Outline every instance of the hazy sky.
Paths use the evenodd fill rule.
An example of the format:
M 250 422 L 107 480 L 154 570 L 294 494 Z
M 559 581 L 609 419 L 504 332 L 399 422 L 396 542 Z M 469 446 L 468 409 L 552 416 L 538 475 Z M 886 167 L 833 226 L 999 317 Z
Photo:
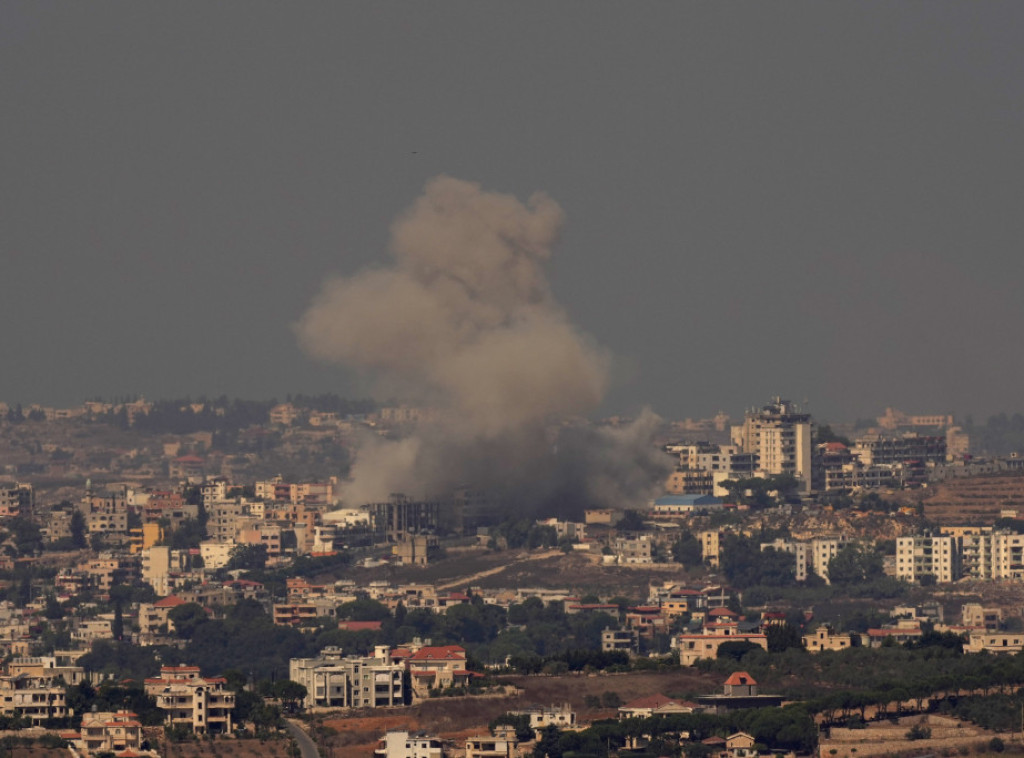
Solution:
M 839 421 L 877 414 L 888 404 L 912 411 L 975 413 L 1022 409 L 1024 274 L 1024 4 L 1017 2 L 536 2 L 327 3 L 195 2 L 54 3 L 34 1 L 0 3 L 0 400 L 70 405 L 100 394 L 282 396 L 290 392 L 362 392 L 346 373 L 305 356 L 292 329 L 326 278 L 385 263 L 390 223 L 418 197 L 429 179 L 443 173 L 526 199 L 536 189 L 548 193 L 565 211 L 564 232 L 549 266 L 554 294 L 577 325 L 617 356 L 606 412 L 630 412 L 647 403 L 667 417 L 703 416 L 765 402 L 776 392 L 803 401 L 816 416 Z

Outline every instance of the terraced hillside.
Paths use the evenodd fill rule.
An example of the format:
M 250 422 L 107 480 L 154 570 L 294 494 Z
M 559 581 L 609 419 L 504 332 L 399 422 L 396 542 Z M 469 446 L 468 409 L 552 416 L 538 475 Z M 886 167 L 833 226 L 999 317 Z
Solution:
M 1015 473 L 973 477 L 954 480 L 931 487 L 904 494 L 900 499 L 910 505 L 923 504 L 925 519 L 940 524 L 991 524 L 1006 510 L 1015 510 L 1020 517 L 1024 518 L 1024 475 Z

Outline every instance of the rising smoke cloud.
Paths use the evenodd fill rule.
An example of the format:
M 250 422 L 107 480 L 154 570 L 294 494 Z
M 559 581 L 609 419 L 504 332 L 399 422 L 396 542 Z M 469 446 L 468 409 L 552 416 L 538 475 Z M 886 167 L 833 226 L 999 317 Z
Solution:
M 295 328 L 303 348 L 315 357 L 348 366 L 370 377 L 378 391 L 440 409 L 440 421 L 419 426 L 410 437 L 396 441 L 373 439 L 362 443 L 344 497 L 350 504 L 384 499 L 394 491 L 418 497 L 438 494 L 462 485 L 484 490 L 523 509 L 550 508 L 554 500 L 577 511 L 581 501 L 622 505 L 622 498 L 644 497 L 663 472 L 660 458 L 651 452 L 652 415 L 647 415 L 633 427 L 611 433 L 573 427 L 556 436 L 551 430 L 560 420 L 589 413 L 600 405 L 609 383 L 610 355 L 572 325 L 553 297 L 544 270 L 564 219 L 559 205 L 542 192 L 523 203 L 513 196 L 485 191 L 475 183 L 442 176 L 429 181 L 422 195 L 391 227 L 392 265 L 328 281 Z

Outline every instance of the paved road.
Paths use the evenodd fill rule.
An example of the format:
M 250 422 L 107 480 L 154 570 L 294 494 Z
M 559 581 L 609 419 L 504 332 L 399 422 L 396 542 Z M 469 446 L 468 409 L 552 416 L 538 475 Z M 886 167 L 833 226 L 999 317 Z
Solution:
M 321 758 L 316 745 L 307 733 L 297 724 L 291 720 L 286 720 L 286 728 L 296 741 L 301 751 L 301 758 Z

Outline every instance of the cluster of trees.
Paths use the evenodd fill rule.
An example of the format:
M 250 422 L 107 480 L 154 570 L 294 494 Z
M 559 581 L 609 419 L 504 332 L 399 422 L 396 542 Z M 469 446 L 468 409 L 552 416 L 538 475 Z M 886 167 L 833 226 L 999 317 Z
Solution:
M 962 640 L 956 635 L 931 633 L 908 645 L 890 644 L 879 648 L 857 647 L 841 651 L 828 651 L 812 654 L 800 648 L 787 648 L 775 654 L 759 649 L 751 649 L 739 658 L 698 661 L 699 670 L 718 672 L 724 678 L 737 669 L 747 671 L 761 684 L 762 690 L 777 692 L 790 698 L 805 700 L 811 712 L 824 714 L 828 722 L 842 721 L 872 705 L 878 705 L 881 719 L 890 715 L 886 710 L 891 702 L 918 700 L 919 709 L 932 694 L 942 697 L 975 693 L 1007 692 L 1024 684 L 1024 656 L 997 656 L 962 653 Z
M 728 491 L 730 502 L 747 505 L 753 508 L 762 509 L 789 502 L 799 502 L 799 480 L 791 474 L 780 474 L 767 477 L 755 477 L 724 481 L 721 486 Z
M 729 533 L 723 536 L 720 545 L 719 561 L 721 570 L 731 585 L 740 589 L 757 585 L 768 586 L 789 586 L 796 582 L 796 560 L 793 554 L 772 549 L 761 551 L 759 539 Z
M 553 526 L 539 525 L 535 520 L 526 518 L 518 519 L 510 518 L 499 524 L 494 531 L 495 536 L 505 543 L 508 548 L 513 549 L 523 548 L 534 549 L 544 547 L 555 547 L 558 543 L 557 532 Z
M 431 639 L 435 645 L 456 644 L 464 646 L 472 660 L 501 663 L 510 658 L 523 670 L 600 668 L 629 664 L 625 655 L 599 653 L 601 631 L 618 623 L 615 616 L 605 613 L 566 614 L 558 603 L 547 606 L 535 598 L 506 610 L 477 601 L 451 607 L 442 615 L 426 609 L 407 610 L 400 605 L 393 615 L 386 606 L 367 598 L 340 605 L 336 617 L 324 617 L 313 630 L 275 625 L 258 601 L 244 599 L 228 610 L 223 618 L 212 618 L 199 604 L 187 603 L 172 609 L 169 615 L 182 646 L 142 648 L 111 640 L 98 641 L 82 663 L 90 670 L 140 680 L 157 672 L 161 663 L 198 665 L 205 674 L 216 674 L 231 667 L 252 673 L 256 679 L 286 678 L 289 658 L 314 657 L 326 646 L 337 646 L 352 654 L 370 654 L 375 645 L 395 646 L 416 637 Z M 344 631 L 337 628 L 337 619 L 382 622 L 379 630 Z
M 707 758 L 711 751 L 700 742 L 712 736 L 725 736 L 740 731 L 750 734 L 762 750 L 794 751 L 805 754 L 813 751 L 817 743 L 818 729 L 810 713 L 799 704 L 779 708 L 764 708 L 737 711 L 722 715 L 699 713 L 599 721 L 579 732 L 560 731 L 554 726 L 543 731 L 533 753 L 538 757 L 560 758 L 571 755 L 589 755 L 603 758 L 618 751 L 635 740 L 647 742 L 647 754 L 673 756 L 684 753 L 690 758 Z M 681 735 L 688 735 L 688 741 L 682 749 L 679 743 Z

